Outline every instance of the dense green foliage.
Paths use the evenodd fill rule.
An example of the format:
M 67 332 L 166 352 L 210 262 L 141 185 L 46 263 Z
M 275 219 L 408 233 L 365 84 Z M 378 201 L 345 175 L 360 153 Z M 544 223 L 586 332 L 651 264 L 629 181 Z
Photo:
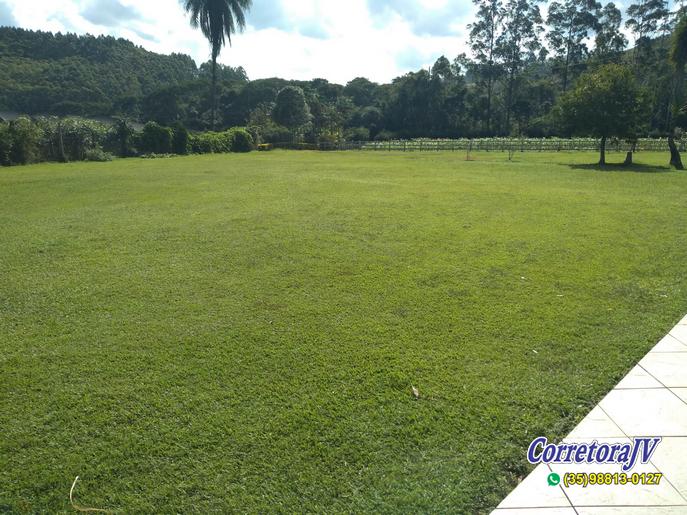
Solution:
M 36 32 L 15 28 L 1 27 L 0 32 L 0 58 L 2 65 L 0 76 L 0 104 L 2 108 L 29 114 L 40 113 L 63 114 L 108 114 L 117 109 L 126 110 L 128 104 L 153 92 L 162 86 L 181 83 L 192 80 L 198 75 L 196 65 L 190 57 L 178 54 L 167 56 L 151 53 L 125 40 L 108 37 L 78 36 L 71 34 L 53 34 L 45 32 Z
M 26 164 L 39 160 L 39 151 L 42 135 L 39 126 L 34 124 L 27 118 L 20 118 L 6 125 L 6 129 L 0 131 L 0 133 L 5 139 L 4 143 L 0 143 L 0 147 L 6 149 L 6 155 L 10 156 L 6 164 Z
M 39 165 L 0 172 L 0 263 L 4 264 L 0 289 L 0 427 L 0 505 L 9 513 L 69 513 L 68 490 L 78 474 L 75 503 L 125 513 L 488 513 L 528 470 L 526 449 L 535 434 L 559 441 L 683 315 L 687 299 L 687 219 L 684 215 L 687 175 L 665 170 L 665 154 L 641 154 L 643 173 L 591 173 L 585 165 L 595 154 L 526 154 L 508 162 L 505 154 L 475 154 L 470 162 L 449 154 L 301 153 L 276 151 L 249 155 L 208 155 L 149 161 L 131 159 L 99 164 Z M 413 399 L 410 386 L 419 388 L 420 400 Z
M 189 132 L 184 125 L 179 122 L 175 122 L 171 128 L 172 132 L 172 153 L 180 155 L 184 155 L 188 153 L 190 149 L 190 136 Z
M 238 152 L 248 152 L 253 149 L 254 143 L 253 139 L 248 131 L 242 128 L 234 128 L 229 130 L 221 132 L 214 132 L 210 131 L 202 133 L 195 134 L 190 137 L 190 147 L 193 153 L 215 153 Z
M 148 154 L 172 154 L 238 152 L 250 152 L 254 146 L 254 139 L 245 128 L 233 128 L 222 132 L 190 133 L 179 121 L 169 128 L 150 121 L 138 132 L 126 120 L 119 120 L 112 125 L 81 118 L 40 117 L 34 120 L 27 117 L 21 117 L 11 122 L 0 122 L 0 165 L 26 164 L 44 161 L 57 161 L 108 160 L 114 155 L 125 157 Z
M 219 132 L 210 131 L 195 135 L 190 138 L 190 144 L 192 152 L 197 153 L 218 153 L 229 152 L 231 148 L 231 135 L 227 132 Z
M 290 129 L 294 134 L 298 134 L 306 125 L 310 123 L 312 117 L 302 89 L 294 86 L 287 86 L 279 91 L 271 115 L 273 120 L 278 124 Z
M 682 98 L 683 81 L 677 81 L 669 58 L 670 34 L 680 14 L 667 11 L 662 0 L 637 3 L 626 21 L 615 4 L 567 0 L 552 3 L 546 11 L 532 0 L 475 0 L 478 10 L 468 34 L 472 56 L 440 57 L 430 69 L 407 73 L 388 84 L 378 84 L 359 77 L 342 86 L 325 80 L 291 81 L 275 78 L 249 81 L 243 69 L 217 65 L 217 125 L 222 127 L 249 126 L 256 143 L 285 141 L 336 142 L 343 139 L 446 138 L 519 135 L 535 137 L 572 134 L 570 126 L 558 124 L 552 110 L 566 91 L 573 89 L 581 74 L 612 62 L 628 65 L 639 84 L 649 92 L 648 111 L 643 124 L 643 135 L 664 136 L 671 132 L 676 121 L 671 106 L 675 98 Z M 212 91 L 213 62 L 204 63 L 198 70 L 189 56 L 159 56 L 122 40 L 50 34 L 12 29 L 0 29 L 0 56 L 7 71 L 0 76 L 0 109 L 31 113 L 86 112 L 90 114 L 117 114 L 170 127 L 177 121 L 192 130 L 206 130 L 212 127 L 213 96 Z M 621 29 L 626 24 L 637 47 L 630 49 Z
M 151 121 L 146 124 L 143 129 L 139 140 L 140 144 L 140 149 L 145 153 L 167 154 L 172 152 L 173 134 L 172 129 L 160 125 Z
M 560 115 L 563 124 L 567 125 L 571 133 L 595 136 L 601 139 L 600 164 L 605 164 L 605 146 L 608 138 L 615 137 L 630 140 L 636 140 L 642 128 L 642 122 L 646 120 L 646 92 L 640 89 L 629 67 L 614 64 L 607 64 L 583 75 L 575 89 L 564 94 L 560 102 Z
M 249 152 L 253 149 L 254 145 L 254 141 L 252 136 L 246 129 L 242 128 L 234 128 L 229 131 L 231 135 L 231 145 L 230 152 L 240 152 L 242 153 Z
M 120 114 L 154 120 L 170 125 L 175 119 L 159 120 L 149 111 L 166 102 L 177 102 L 176 96 L 188 89 L 199 92 L 210 82 L 211 70 L 206 64 L 199 69 L 189 56 L 178 54 L 167 56 L 147 51 L 126 40 L 109 37 L 78 36 L 73 34 L 55 34 L 0 26 L 0 109 L 29 114 L 84 115 L 99 115 Z M 218 77 L 222 83 L 243 82 L 247 80 L 244 69 L 220 66 Z M 196 108 L 204 109 L 195 115 L 199 118 L 208 117 L 209 106 L 194 100 Z M 202 122 L 197 122 L 198 128 L 202 128 Z

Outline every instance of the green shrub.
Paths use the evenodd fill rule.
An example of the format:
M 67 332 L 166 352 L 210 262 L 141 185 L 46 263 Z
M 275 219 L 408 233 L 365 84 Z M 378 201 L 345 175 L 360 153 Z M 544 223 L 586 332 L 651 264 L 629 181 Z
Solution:
M 142 154 L 140 157 L 143 159 L 161 159 L 172 158 L 176 156 L 173 154 L 165 154 L 150 153 L 146 154 Z
M 314 130 L 309 131 L 305 136 L 305 142 L 316 144 L 324 144 L 335 145 L 343 139 L 342 131 L 338 128 L 330 128 L 328 129 L 322 129 L 316 133 Z
M 97 121 L 74 117 L 61 119 L 54 117 L 40 118 L 35 122 L 42 134 L 41 147 L 41 160 L 56 161 L 78 161 L 86 159 L 85 155 L 87 151 L 101 147 L 107 140 L 109 129 L 105 124 Z
M 172 150 L 174 154 L 185 155 L 189 153 L 190 139 L 189 132 L 181 122 L 175 122 L 172 126 Z
M 26 164 L 38 161 L 40 158 L 40 143 L 42 135 L 40 128 L 36 125 L 27 117 L 21 117 L 11 122 L 9 127 L 12 143 L 10 154 L 10 161 L 15 164 Z
M 231 152 L 232 144 L 232 134 L 229 130 L 224 132 L 208 132 L 193 134 L 190 139 L 192 152 L 200 154 L 209 153 L 226 153 Z
M 162 126 L 155 122 L 148 122 L 144 127 L 141 136 L 141 150 L 147 153 L 166 154 L 171 153 L 173 137 L 172 129 Z
M 97 147 L 97 148 L 90 149 L 85 152 L 84 158 L 86 161 L 101 162 L 107 162 L 113 160 L 113 156 L 110 152 L 106 152 L 101 148 Z
M 118 119 L 114 126 L 111 128 L 107 138 L 109 146 L 121 157 L 130 157 L 136 155 L 136 141 L 137 139 L 136 132 L 126 119 Z
M 292 132 L 287 128 L 282 126 L 276 125 L 271 125 L 262 129 L 261 137 L 263 142 L 268 143 L 276 143 L 291 142 L 293 137 Z
M 253 139 L 250 133 L 246 129 L 242 128 L 233 128 L 228 131 L 231 135 L 231 152 L 236 152 L 241 153 L 250 152 L 253 148 Z
M 0 122 L 0 165 L 5 166 L 9 166 L 11 163 L 11 154 L 13 143 L 12 135 L 10 131 L 10 125 L 4 122 Z
M 356 128 L 351 128 L 346 131 L 345 136 L 346 141 L 370 141 L 370 130 L 365 127 L 354 127 Z
M 196 154 L 202 154 L 211 152 L 211 146 L 209 140 L 205 137 L 203 133 L 199 133 L 195 134 L 190 134 L 189 140 L 189 144 L 191 153 Z
M 250 135 L 252 139 L 254 149 L 258 145 L 263 143 L 261 133 L 261 128 L 256 126 L 247 126 L 246 129 Z

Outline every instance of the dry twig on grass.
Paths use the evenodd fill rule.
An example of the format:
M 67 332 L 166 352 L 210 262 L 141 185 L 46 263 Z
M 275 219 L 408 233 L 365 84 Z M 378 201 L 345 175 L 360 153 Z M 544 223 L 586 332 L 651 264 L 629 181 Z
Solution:
M 80 512 L 93 512 L 106 513 L 110 513 L 110 511 L 104 509 L 90 508 L 80 506 L 74 503 L 73 498 L 73 492 L 75 488 L 76 484 L 79 479 L 79 476 L 77 476 L 74 481 L 72 485 L 69 493 L 69 497 L 70 503 L 73 509 Z

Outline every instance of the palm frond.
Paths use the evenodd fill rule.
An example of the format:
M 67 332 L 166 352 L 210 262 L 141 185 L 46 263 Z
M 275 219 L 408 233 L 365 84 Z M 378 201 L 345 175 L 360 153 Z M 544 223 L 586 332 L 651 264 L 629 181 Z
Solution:
M 252 0 L 183 0 L 183 7 L 189 15 L 191 25 L 195 28 L 199 28 L 210 44 L 212 48 L 213 57 L 217 57 L 227 42 L 231 45 L 232 35 L 245 29 L 246 23 L 246 12 L 252 7 Z

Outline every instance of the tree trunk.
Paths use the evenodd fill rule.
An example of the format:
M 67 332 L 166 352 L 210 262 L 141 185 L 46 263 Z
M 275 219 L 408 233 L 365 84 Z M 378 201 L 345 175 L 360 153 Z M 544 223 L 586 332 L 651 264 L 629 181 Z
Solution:
M 61 120 L 58 124 L 58 129 L 59 139 L 58 143 L 59 149 L 59 161 L 63 163 L 69 162 L 66 155 L 64 146 L 63 129 Z
M 510 135 L 511 121 L 512 102 L 514 81 L 514 71 L 509 72 L 508 85 L 507 99 L 506 120 L 506 135 Z
M 626 158 L 624 162 L 624 166 L 631 166 L 633 163 L 633 154 L 636 149 L 637 142 L 633 142 L 631 146 L 631 147 L 627 153 Z
M 674 167 L 678 170 L 685 170 L 682 162 L 680 153 L 675 143 L 673 134 L 671 133 L 668 138 L 668 143 L 670 151 L 671 156 L 670 161 L 670 165 Z
M 495 34 L 495 19 L 497 15 L 492 4 L 491 19 L 491 28 L 489 34 L 489 49 L 488 60 L 489 66 L 488 71 L 487 112 L 487 136 L 491 137 L 491 113 L 492 107 L 493 85 L 493 65 Z
M 606 143 L 607 137 L 602 135 L 600 143 L 600 156 L 599 165 L 601 166 L 605 166 L 606 164 L 606 158 L 605 154 L 606 150 Z
M 563 93 L 567 92 L 568 80 L 568 74 L 570 62 L 571 44 L 572 33 L 571 35 L 572 28 L 569 28 L 566 46 L 566 54 L 564 71 L 563 84 Z
M 674 142 L 675 128 L 674 114 L 678 112 L 679 108 L 683 103 L 683 94 L 682 94 L 684 82 L 684 63 L 680 63 L 676 66 L 676 70 L 673 79 L 673 88 L 671 98 L 670 116 L 668 126 L 668 142 L 670 153 L 670 165 L 674 167 L 678 170 L 684 170 L 684 168 L 679 150 Z
M 217 108 L 216 93 L 217 71 L 217 53 L 213 48 L 212 59 L 212 75 L 211 98 L 211 127 L 214 132 L 216 125 L 216 112 Z
M 493 90 L 491 73 L 492 72 L 490 68 L 487 89 L 487 136 L 492 137 L 491 130 L 491 114 L 492 94 L 492 90 Z

